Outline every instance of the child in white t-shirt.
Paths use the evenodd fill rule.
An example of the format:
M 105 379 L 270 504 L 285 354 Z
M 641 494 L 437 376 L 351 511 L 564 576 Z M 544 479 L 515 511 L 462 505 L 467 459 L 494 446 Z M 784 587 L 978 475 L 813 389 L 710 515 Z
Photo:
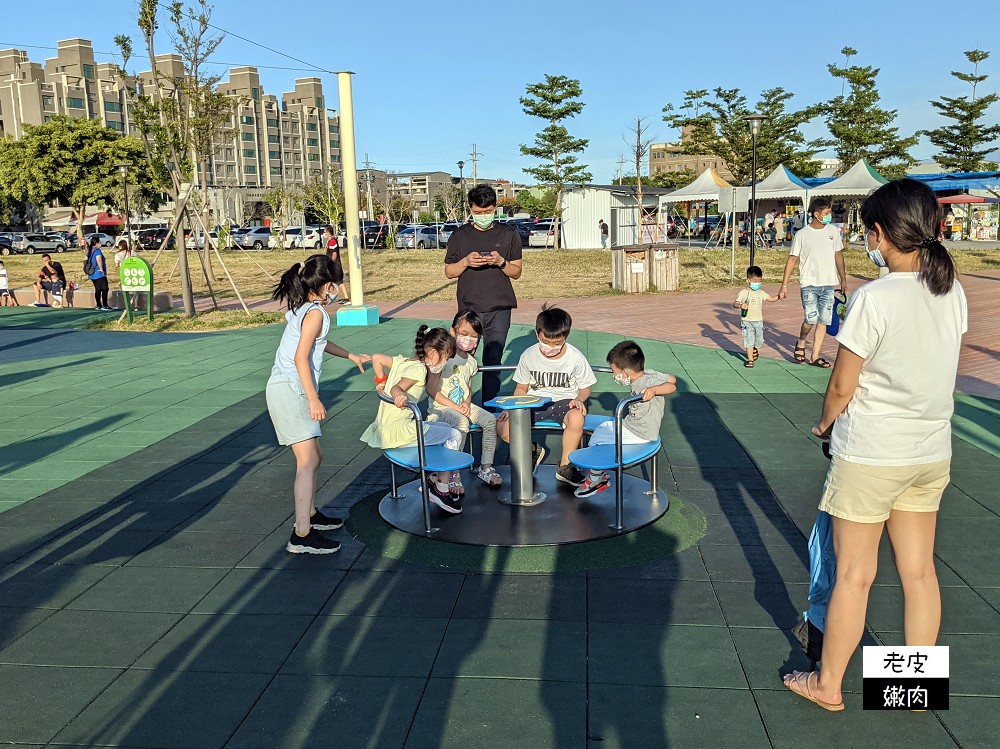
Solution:
M 457 429 L 464 437 L 469 433 L 470 423 L 479 425 L 482 429 L 482 457 L 477 476 L 490 487 L 498 487 L 503 483 L 493 464 L 497 437 L 495 416 L 472 402 L 472 379 L 478 370 L 478 363 L 473 355 L 483 334 L 482 320 L 476 312 L 462 309 L 455 317 L 450 332 L 456 343 L 456 353 L 445 363 L 444 368 L 440 373 L 428 375 L 426 389 L 429 400 L 428 415 L 429 420 L 440 420 Z M 449 485 L 451 492 L 461 495 L 464 491 L 460 473 L 456 471 L 451 474 Z
M 762 289 L 762 269 L 758 266 L 752 266 L 747 269 L 747 286 L 739 292 L 733 306 L 741 310 L 741 329 L 744 347 L 747 355 L 747 360 L 743 366 L 751 369 L 759 355 L 759 347 L 763 345 L 763 306 L 765 302 L 774 302 L 779 300 L 778 295 L 770 295 Z
M 19 306 L 15 296 L 9 288 L 9 281 L 8 272 L 1 260 L 0 263 L 0 298 L 3 306 Z
M 547 407 L 532 410 L 533 422 L 554 421 L 563 425 L 561 458 L 556 473 L 557 480 L 575 487 L 580 485 L 585 478 L 581 471 L 569 462 L 569 454 L 580 446 L 587 409 L 585 403 L 596 380 L 593 370 L 580 351 L 566 342 L 572 326 L 571 316 L 564 310 L 554 307 L 544 307 L 536 319 L 536 335 L 539 343 L 530 347 L 521 355 L 513 379 L 517 384 L 513 395 L 530 394 L 550 398 L 552 402 Z M 506 413 L 498 418 L 498 435 L 509 443 L 509 425 Z M 537 443 L 533 448 L 535 468 L 544 461 L 546 449 Z

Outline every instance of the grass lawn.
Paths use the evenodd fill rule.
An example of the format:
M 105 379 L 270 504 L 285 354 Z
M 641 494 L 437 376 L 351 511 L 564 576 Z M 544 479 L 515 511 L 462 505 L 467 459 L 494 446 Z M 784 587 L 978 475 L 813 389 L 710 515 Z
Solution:
M 607 251 L 579 251 L 525 250 L 524 273 L 515 286 L 520 299 L 536 299 L 570 297 L 587 297 L 618 294 L 610 288 L 611 253 Z M 454 281 L 445 280 L 443 273 L 444 251 L 424 250 L 384 250 L 364 252 L 363 259 L 367 295 L 377 301 L 454 300 Z M 276 279 L 294 263 L 306 259 L 313 251 L 282 251 L 244 252 L 231 250 L 222 252 L 225 263 L 245 298 L 260 298 L 269 296 Z M 706 250 L 681 246 L 680 254 L 681 292 L 741 286 L 749 255 L 744 247 L 736 254 L 736 281 L 730 281 L 730 252 L 726 250 Z M 1000 248 L 956 249 L 953 254 L 961 272 L 1000 270 Z M 12 256 L 4 258 L 13 288 L 29 286 L 35 281 L 41 262 L 39 257 Z M 169 291 L 179 297 L 179 279 L 175 270 L 177 252 L 164 252 L 155 265 L 156 289 Z M 766 285 L 780 282 L 788 251 L 784 249 L 757 251 L 755 261 L 763 268 Z M 848 274 L 875 278 L 875 269 L 861 249 L 852 248 L 844 251 Z M 57 256 L 70 278 L 82 279 L 82 254 L 75 252 Z M 189 252 L 192 280 L 196 296 L 207 296 L 207 286 L 195 253 Z M 213 256 L 214 288 L 220 297 L 234 297 L 222 268 Z M 156 253 L 144 253 L 151 262 Z
M 244 311 L 225 310 L 200 313 L 192 318 L 187 318 L 179 311 L 155 314 L 151 322 L 141 313 L 137 314 L 133 324 L 129 325 L 127 321 L 119 321 L 119 317 L 97 319 L 89 322 L 85 327 L 92 330 L 147 332 L 191 333 L 257 327 L 284 322 L 284 314 L 280 312 L 271 312 L 251 311 L 249 318 Z

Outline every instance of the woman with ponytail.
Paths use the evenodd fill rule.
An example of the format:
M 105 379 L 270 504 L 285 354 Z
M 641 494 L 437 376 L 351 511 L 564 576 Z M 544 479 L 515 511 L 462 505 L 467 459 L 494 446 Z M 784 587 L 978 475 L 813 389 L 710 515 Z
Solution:
M 860 288 L 852 299 L 838 337 L 840 348 L 813 435 L 830 441 L 831 462 L 818 509 L 831 514 L 837 571 L 826 617 L 820 672 L 794 672 L 784 677 L 785 687 L 828 710 L 843 710 L 842 681 L 847 665 L 863 634 L 869 592 L 876 574 L 879 543 L 884 527 L 888 532 L 904 595 L 904 629 L 906 646 L 933 646 L 936 641 L 942 613 L 933 555 L 937 512 L 950 476 L 953 395 L 962 336 L 967 328 L 967 302 L 950 255 L 937 239 L 941 211 L 932 191 L 919 181 L 904 179 L 887 183 L 868 196 L 861 208 L 867 254 L 876 266 L 888 269 L 888 274 Z
M 363 433 L 361 440 L 372 447 L 382 449 L 417 446 L 416 423 L 408 404 L 418 405 L 424 394 L 428 373 L 440 375 L 447 361 L 455 355 L 456 343 L 448 330 L 420 325 L 415 340 L 415 355 L 410 357 L 375 354 L 372 359 L 376 390 L 393 397 L 394 405 L 380 400 L 375 421 Z M 462 512 L 461 497 L 449 488 L 450 475 L 445 472 L 428 474 L 426 487 L 430 501 L 448 513 L 457 514 Z M 443 445 L 454 450 L 460 450 L 466 437 L 448 423 L 440 422 L 423 422 L 423 439 L 425 446 Z
M 266 390 L 266 401 L 279 443 L 291 446 L 296 460 L 296 473 L 293 486 L 295 525 L 286 548 L 291 553 L 329 554 L 338 551 L 341 544 L 322 535 L 318 531 L 338 529 L 344 524 L 341 519 L 327 516 L 315 508 L 316 474 L 323 458 L 318 440 L 321 435 L 320 423 L 327 415 L 318 393 L 324 352 L 353 361 L 362 372 L 370 356 L 354 354 L 326 340 L 330 325 L 329 317 L 324 308 L 335 282 L 331 260 L 324 255 L 313 255 L 302 264 L 297 263 L 282 275 L 272 294 L 273 299 L 287 304 L 286 323 Z

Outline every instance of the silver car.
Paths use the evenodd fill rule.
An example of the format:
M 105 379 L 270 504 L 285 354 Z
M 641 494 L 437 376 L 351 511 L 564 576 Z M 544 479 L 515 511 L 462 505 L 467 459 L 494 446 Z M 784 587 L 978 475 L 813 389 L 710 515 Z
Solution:
M 65 251 L 67 244 L 63 241 L 52 238 L 43 234 L 17 234 L 12 237 L 12 248 L 14 252 L 28 254 L 51 252 L 61 253 Z
M 410 226 L 402 230 L 396 235 L 395 245 L 396 249 L 413 248 L 417 249 L 434 248 L 438 248 L 438 233 L 436 229 L 432 227 L 421 226 L 415 227 Z

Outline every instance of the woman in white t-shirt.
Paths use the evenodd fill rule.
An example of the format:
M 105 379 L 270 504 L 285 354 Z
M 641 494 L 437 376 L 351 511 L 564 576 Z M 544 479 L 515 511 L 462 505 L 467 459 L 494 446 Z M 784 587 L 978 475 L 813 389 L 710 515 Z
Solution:
M 950 476 L 953 395 L 962 336 L 967 328 L 967 302 L 950 255 L 937 238 L 941 210 L 930 188 L 916 180 L 902 179 L 882 186 L 867 198 L 861 209 L 867 253 L 876 266 L 888 268 L 889 273 L 856 291 L 838 337 L 840 347 L 814 435 L 830 439 L 831 462 L 819 508 L 832 516 L 837 569 L 824 632 L 821 672 L 794 672 L 784 677 L 785 687 L 831 711 L 844 709 L 841 687 L 846 667 L 863 634 L 869 591 L 876 573 L 878 549 L 883 527 L 888 531 L 904 595 L 904 630 L 906 646 L 934 646 L 940 625 L 941 603 L 933 556 L 937 511 Z

